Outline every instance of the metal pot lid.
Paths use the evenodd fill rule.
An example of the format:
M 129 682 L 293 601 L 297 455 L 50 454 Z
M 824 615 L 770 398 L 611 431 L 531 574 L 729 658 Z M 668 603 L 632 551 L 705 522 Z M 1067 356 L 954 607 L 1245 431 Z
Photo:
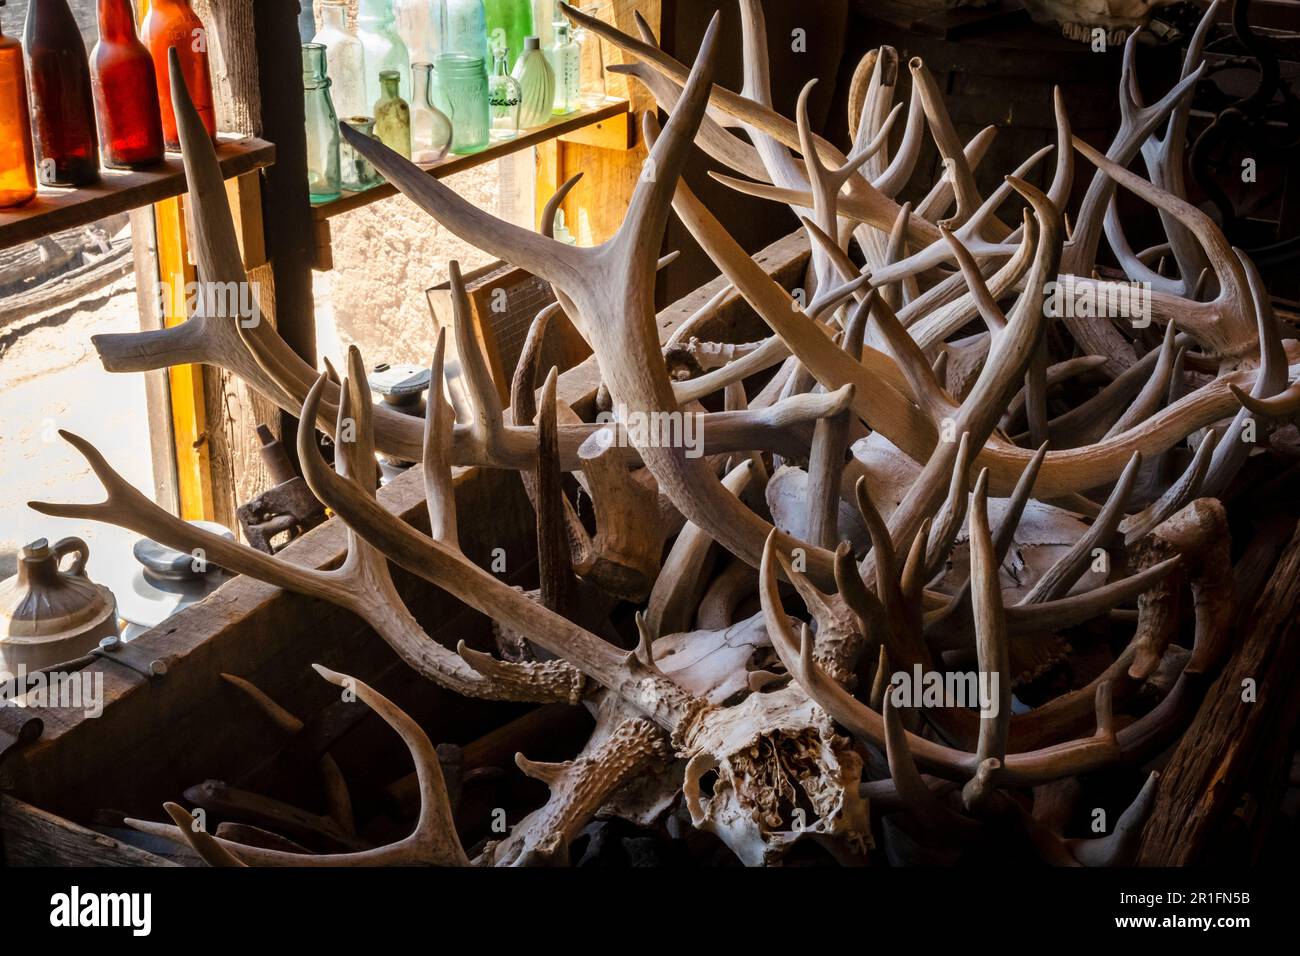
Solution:
M 151 539 L 143 538 L 134 543 L 133 554 L 137 561 L 153 576 L 164 579 L 178 581 L 201 579 L 213 566 L 199 560 L 193 552 L 176 550 Z M 235 540 L 233 533 L 225 527 L 214 522 L 195 520 L 187 523 L 231 541 Z

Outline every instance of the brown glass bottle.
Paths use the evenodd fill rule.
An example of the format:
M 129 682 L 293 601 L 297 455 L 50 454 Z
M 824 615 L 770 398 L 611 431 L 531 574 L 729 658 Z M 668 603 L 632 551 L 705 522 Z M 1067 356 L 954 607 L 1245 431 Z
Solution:
M 179 141 L 172 104 L 168 58 L 168 49 L 175 46 L 188 92 L 209 135 L 215 137 L 216 117 L 209 68 L 206 30 L 187 0 L 152 0 L 142 28 L 143 40 L 153 58 L 165 145 L 168 149 L 179 150 Z
M 94 98 L 102 159 L 106 166 L 121 168 L 137 168 L 160 162 L 164 154 L 163 137 L 153 62 L 148 51 L 137 37 L 131 0 L 97 0 L 99 39 L 90 55 Z
M 22 47 L 17 41 L 4 35 L 0 22 L 0 208 L 18 206 L 30 200 L 36 193 L 35 169 Z M 4 7 L 4 0 L 0 0 L 0 7 Z
M 28 10 L 24 38 L 27 60 L 27 75 L 31 104 L 31 122 L 38 179 L 45 185 L 77 186 L 96 181 L 99 173 L 99 159 L 89 65 L 81 35 L 66 0 L 32 0 Z

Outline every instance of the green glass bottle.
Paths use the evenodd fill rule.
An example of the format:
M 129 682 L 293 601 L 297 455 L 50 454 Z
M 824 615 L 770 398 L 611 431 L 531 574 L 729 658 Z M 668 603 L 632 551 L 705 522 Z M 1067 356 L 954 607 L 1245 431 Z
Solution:
M 399 95 L 401 75 L 397 70 L 384 70 L 379 75 L 382 94 L 373 106 L 375 119 L 374 134 L 377 139 L 406 158 L 411 158 L 411 120 L 409 104 Z
M 442 54 L 437 58 L 436 71 L 441 104 L 452 125 L 453 135 L 450 149 L 454 154 L 465 154 L 477 152 L 489 145 L 490 115 L 487 72 L 482 58 L 463 54 Z
M 554 41 L 545 54 L 555 76 L 553 114 L 561 115 L 570 113 L 578 109 L 581 91 L 580 77 L 581 63 L 581 51 L 578 43 L 573 40 L 567 21 L 556 21 L 553 25 Z
M 302 46 L 308 179 L 310 199 L 314 204 L 337 199 L 341 195 L 340 160 L 340 140 L 337 115 L 330 96 L 330 81 L 326 73 L 326 48 L 323 44 L 309 43 Z

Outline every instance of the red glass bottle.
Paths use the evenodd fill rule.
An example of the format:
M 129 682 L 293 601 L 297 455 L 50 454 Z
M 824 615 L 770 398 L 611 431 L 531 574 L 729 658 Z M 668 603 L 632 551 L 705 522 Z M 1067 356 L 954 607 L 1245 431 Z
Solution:
M 89 66 L 84 44 L 78 26 L 65 0 L 32 0 L 28 10 L 24 36 L 36 166 L 39 181 L 44 185 L 77 186 L 95 181 L 99 174 L 99 158 Z
M 179 150 L 179 141 L 171 99 L 168 54 L 168 49 L 175 46 L 189 94 L 209 135 L 215 137 L 216 119 L 209 69 L 206 30 L 187 0 L 152 0 L 142 28 L 143 39 L 153 59 L 164 139 L 167 149 Z
M 103 162 L 110 167 L 137 168 L 160 162 L 164 154 L 163 137 L 153 62 L 148 51 L 137 37 L 131 0 L 97 0 L 99 38 L 90 56 L 95 107 Z
M 36 193 L 35 168 L 28 102 L 25 82 L 23 50 L 19 42 L 4 35 L 0 23 L 0 208 L 18 206 L 30 200 Z M 4 7 L 4 0 L 0 0 L 0 7 Z

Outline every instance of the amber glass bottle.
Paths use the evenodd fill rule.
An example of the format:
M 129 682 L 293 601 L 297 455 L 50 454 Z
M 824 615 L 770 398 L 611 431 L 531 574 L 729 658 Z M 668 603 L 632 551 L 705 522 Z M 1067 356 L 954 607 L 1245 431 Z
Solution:
M 0 208 L 18 206 L 30 200 L 36 193 L 35 169 L 28 102 L 26 90 L 22 47 L 17 41 L 4 35 L 2 22 L 0 22 Z M 0 0 L 0 7 L 4 7 L 4 0 Z
M 27 76 L 31 103 L 32 125 L 38 180 L 45 185 L 80 186 L 98 179 L 99 161 L 89 65 L 80 32 L 66 0 L 33 0 L 28 10 L 24 39 L 27 56 Z
M 209 135 L 215 137 L 216 119 L 208 60 L 208 39 L 206 30 L 187 0 L 152 0 L 142 28 L 143 39 L 153 59 L 164 139 L 167 149 L 179 150 L 179 141 L 171 99 L 168 54 L 168 49 L 175 46 L 189 94 Z
M 163 137 L 153 62 L 148 51 L 137 37 L 131 0 L 97 0 L 99 39 L 91 53 L 92 81 L 102 159 L 106 165 L 119 168 L 138 168 L 159 162 L 164 156 Z

